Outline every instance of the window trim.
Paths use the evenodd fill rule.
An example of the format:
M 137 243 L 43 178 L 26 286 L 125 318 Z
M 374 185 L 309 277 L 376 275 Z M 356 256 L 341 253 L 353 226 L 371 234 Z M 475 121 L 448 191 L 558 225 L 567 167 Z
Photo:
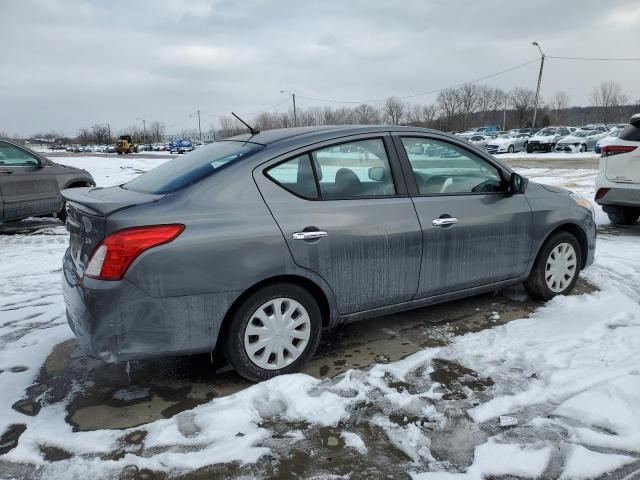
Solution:
M 317 175 L 313 160 L 309 153 L 304 153 L 279 162 L 268 167 L 263 172 L 265 177 L 274 183 L 279 187 L 299 198 L 310 201 L 314 201 L 321 200 L 319 186 L 317 178 Z M 288 188 L 269 174 L 269 171 L 292 160 L 299 159 L 305 155 L 311 166 L 314 178 L 314 183 L 316 190 L 317 198 L 308 197 L 300 194 Z
M 402 168 L 402 163 L 399 157 L 390 132 L 386 131 L 380 131 L 346 136 L 320 142 L 302 147 L 270 160 L 256 168 L 261 171 L 262 175 L 282 189 L 302 200 L 324 202 L 381 199 L 406 198 L 410 195 L 405 173 Z M 386 153 L 393 184 L 396 193 L 392 195 L 364 196 L 323 199 L 320 187 L 315 163 L 313 159 L 312 152 L 341 145 L 376 139 L 381 140 Z M 267 173 L 269 169 L 303 155 L 309 155 L 319 197 L 315 198 L 304 197 L 291 191 L 272 179 Z
M 407 153 L 402 142 L 402 138 L 420 138 L 428 140 L 435 140 L 454 145 L 483 160 L 496 169 L 498 172 L 502 181 L 508 183 L 508 179 L 512 172 L 505 166 L 497 162 L 497 160 L 488 158 L 484 152 L 470 144 L 466 145 L 459 141 L 448 136 L 435 134 L 426 134 L 423 132 L 393 132 L 392 138 L 407 179 L 407 185 L 409 196 L 413 198 L 420 197 L 430 198 L 431 197 L 442 198 L 450 196 L 469 196 L 500 195 L 509 196 L 514 195 L 508 191 L 500 192 L 461 192 L 439 193 L 420 193 L 414 172 Z

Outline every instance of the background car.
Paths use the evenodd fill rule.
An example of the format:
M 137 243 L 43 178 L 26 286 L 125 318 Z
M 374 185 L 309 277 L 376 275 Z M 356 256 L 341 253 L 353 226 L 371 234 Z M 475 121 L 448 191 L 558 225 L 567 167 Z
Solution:
M 490 141 L 494 138 L 493 136 L 485 135 L 474 135 L 470 137 L 467 137 L 467 141 L 468 141 L 474 145 L 479 148 L 484 148 L 487 144 Z
M 61 189 L 95 186 L 95 182 L 91 175 L 85 170 L 58 164 L 21 145 L 10 141 L 0 140 L 0 221 L 4 222 L 21 220 L 30 217 L 54 215 L 63 220 L 67 216 L 64 207 L 64 200 L 61 194 Z
M 556 144 L 555 151 L 571 153 L 574 152 L 585 152 L 594 149 L 597 142 L 607 135 L 599 130 L 579 130 L 559 140 Z
M 312 356 L 324 327 L 492 290 L 525 281 L 529 292 L 542 300 L 571 291 L 582 268 L 592 263 L 595 247 L 595 224 L 589 202 L 575 198 L 565 189 L 531 183 L 460 137 L 413 127 L 341 127 L 282 129 L 242 135 L 202 147 L 119 186 L 68 190 L 63 193 L 69 204 L 70 247 L 65 254 L 63 287 L 69 323 L 85 352 L 109 362 L 163 355 L 208 352 L 220 347 L 238 373 L 254 381 L 297 370 Z
M 570 131 L 568 127 L 548 127 L 542 129 L 533 135 L 528 141 L 526 149 L 527 153 L 538 152 L 550 152 L 554 150 L 557 142 L 564 137 L 570 134 Z
M 526 146 L 529 137 L 526 135 L 514 135 L 507 133 L 503 133 L 494 138 L 487 143 L 485 148 L 490 154 L 507 153 L 512 153 L 522 151 Z
M 606 136 L 598 141 L 594 147 L 595 153 L 600 154 L 603 146 L 611 144 L 619 136 L 623 129 L 615 128 L 609 132 Z
M 640 114 L 636 114 L 631 119 L 629 123 L 617 138 L 613 139 L 601 148 L 601 156 L 598 175 L 596 179 L 596 188 L 595 201 L 600 204 L 613 224 L 622 225 L 632 225 L 640 218 L 640 148 Z

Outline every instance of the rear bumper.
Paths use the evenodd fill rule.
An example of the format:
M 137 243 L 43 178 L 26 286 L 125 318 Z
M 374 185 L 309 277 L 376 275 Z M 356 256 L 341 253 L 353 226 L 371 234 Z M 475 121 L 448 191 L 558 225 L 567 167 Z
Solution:
M 214 349 L 223 318 L 238 293 L 233 292 L 162 298 L 151 297 L 126 279 L 119 281 L 101 281 L 85 277 L 80 279 L 76 275 L 68 249 L 63 260 L 63 292 L 69 325 L 87 355 L 109 362 L 127 361 L 162 356 L 207 352 Z
M 640 184 L 623 184 L 608 181 L 601 172 L 596 181 L 596 193 L 601 189 L 608 189 L 607 193 L 601 198 L 595 200 L 598 204 L 602 205 L 605 212 L 616 211 L 606 207 L 632 207 L 636 208 L 640 207 Z

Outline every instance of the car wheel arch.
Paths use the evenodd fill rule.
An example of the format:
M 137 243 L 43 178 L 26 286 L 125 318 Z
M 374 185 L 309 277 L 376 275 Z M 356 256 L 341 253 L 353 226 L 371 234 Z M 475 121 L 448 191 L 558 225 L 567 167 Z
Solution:
M 73 179 L 69 181 L 68 181 L 63 188 L 63 189 L 74 188 L 91 187 L 95 186 L 95 184 L 87 180 L 81 179 Z
M 547 234 L 542 242 L 538 245 L 536 253 L 534 257 L 532 257 L 532 267 L 539 255 L 543 247 L 552 236 L 559 232 L 566 232 L 574 236 L 577 240 L 580 246 L 581 252 L 581 268 L 584 268 L 588 257 L 588 241 L 587 236 L 582 227 L 574 223 L 565 223 L 555 227 Z
M 280 275 L 261 280 L 245 290 L 235 299 L 225 314 L 222 322 L 218 336 L 218 343 L 224 339 L 235 313 L 238 309 L 252 294 L 261 289 L 270 285 L 281 283 L 287 283 L 294 284 L 303 288 L 309 292 L 318 303 L 322 316 L 322 327 L 328 327 L 334 325 L 337 315 L 337 309 L 335 305 L 335 299 L 331 298 L 325 290 L 314 281 L 306 277 L 298 275 Z

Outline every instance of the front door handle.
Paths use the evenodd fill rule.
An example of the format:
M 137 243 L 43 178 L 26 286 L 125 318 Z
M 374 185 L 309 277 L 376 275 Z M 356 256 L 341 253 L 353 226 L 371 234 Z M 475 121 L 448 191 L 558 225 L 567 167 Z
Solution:
M 446 217 L 442 218 L 432 219 L 432 225 L 435 226 L 439 226 L 443 227 L 453 225 L 457 223 L 458 223 L 458 219 L 453 217 Z
M 296 232 L 292 234 L 292 240 L 311 240 L 323 238 L 328 236 L 328 233 L 325 231 L 314 230 L 316 231 L 308 231 Z

